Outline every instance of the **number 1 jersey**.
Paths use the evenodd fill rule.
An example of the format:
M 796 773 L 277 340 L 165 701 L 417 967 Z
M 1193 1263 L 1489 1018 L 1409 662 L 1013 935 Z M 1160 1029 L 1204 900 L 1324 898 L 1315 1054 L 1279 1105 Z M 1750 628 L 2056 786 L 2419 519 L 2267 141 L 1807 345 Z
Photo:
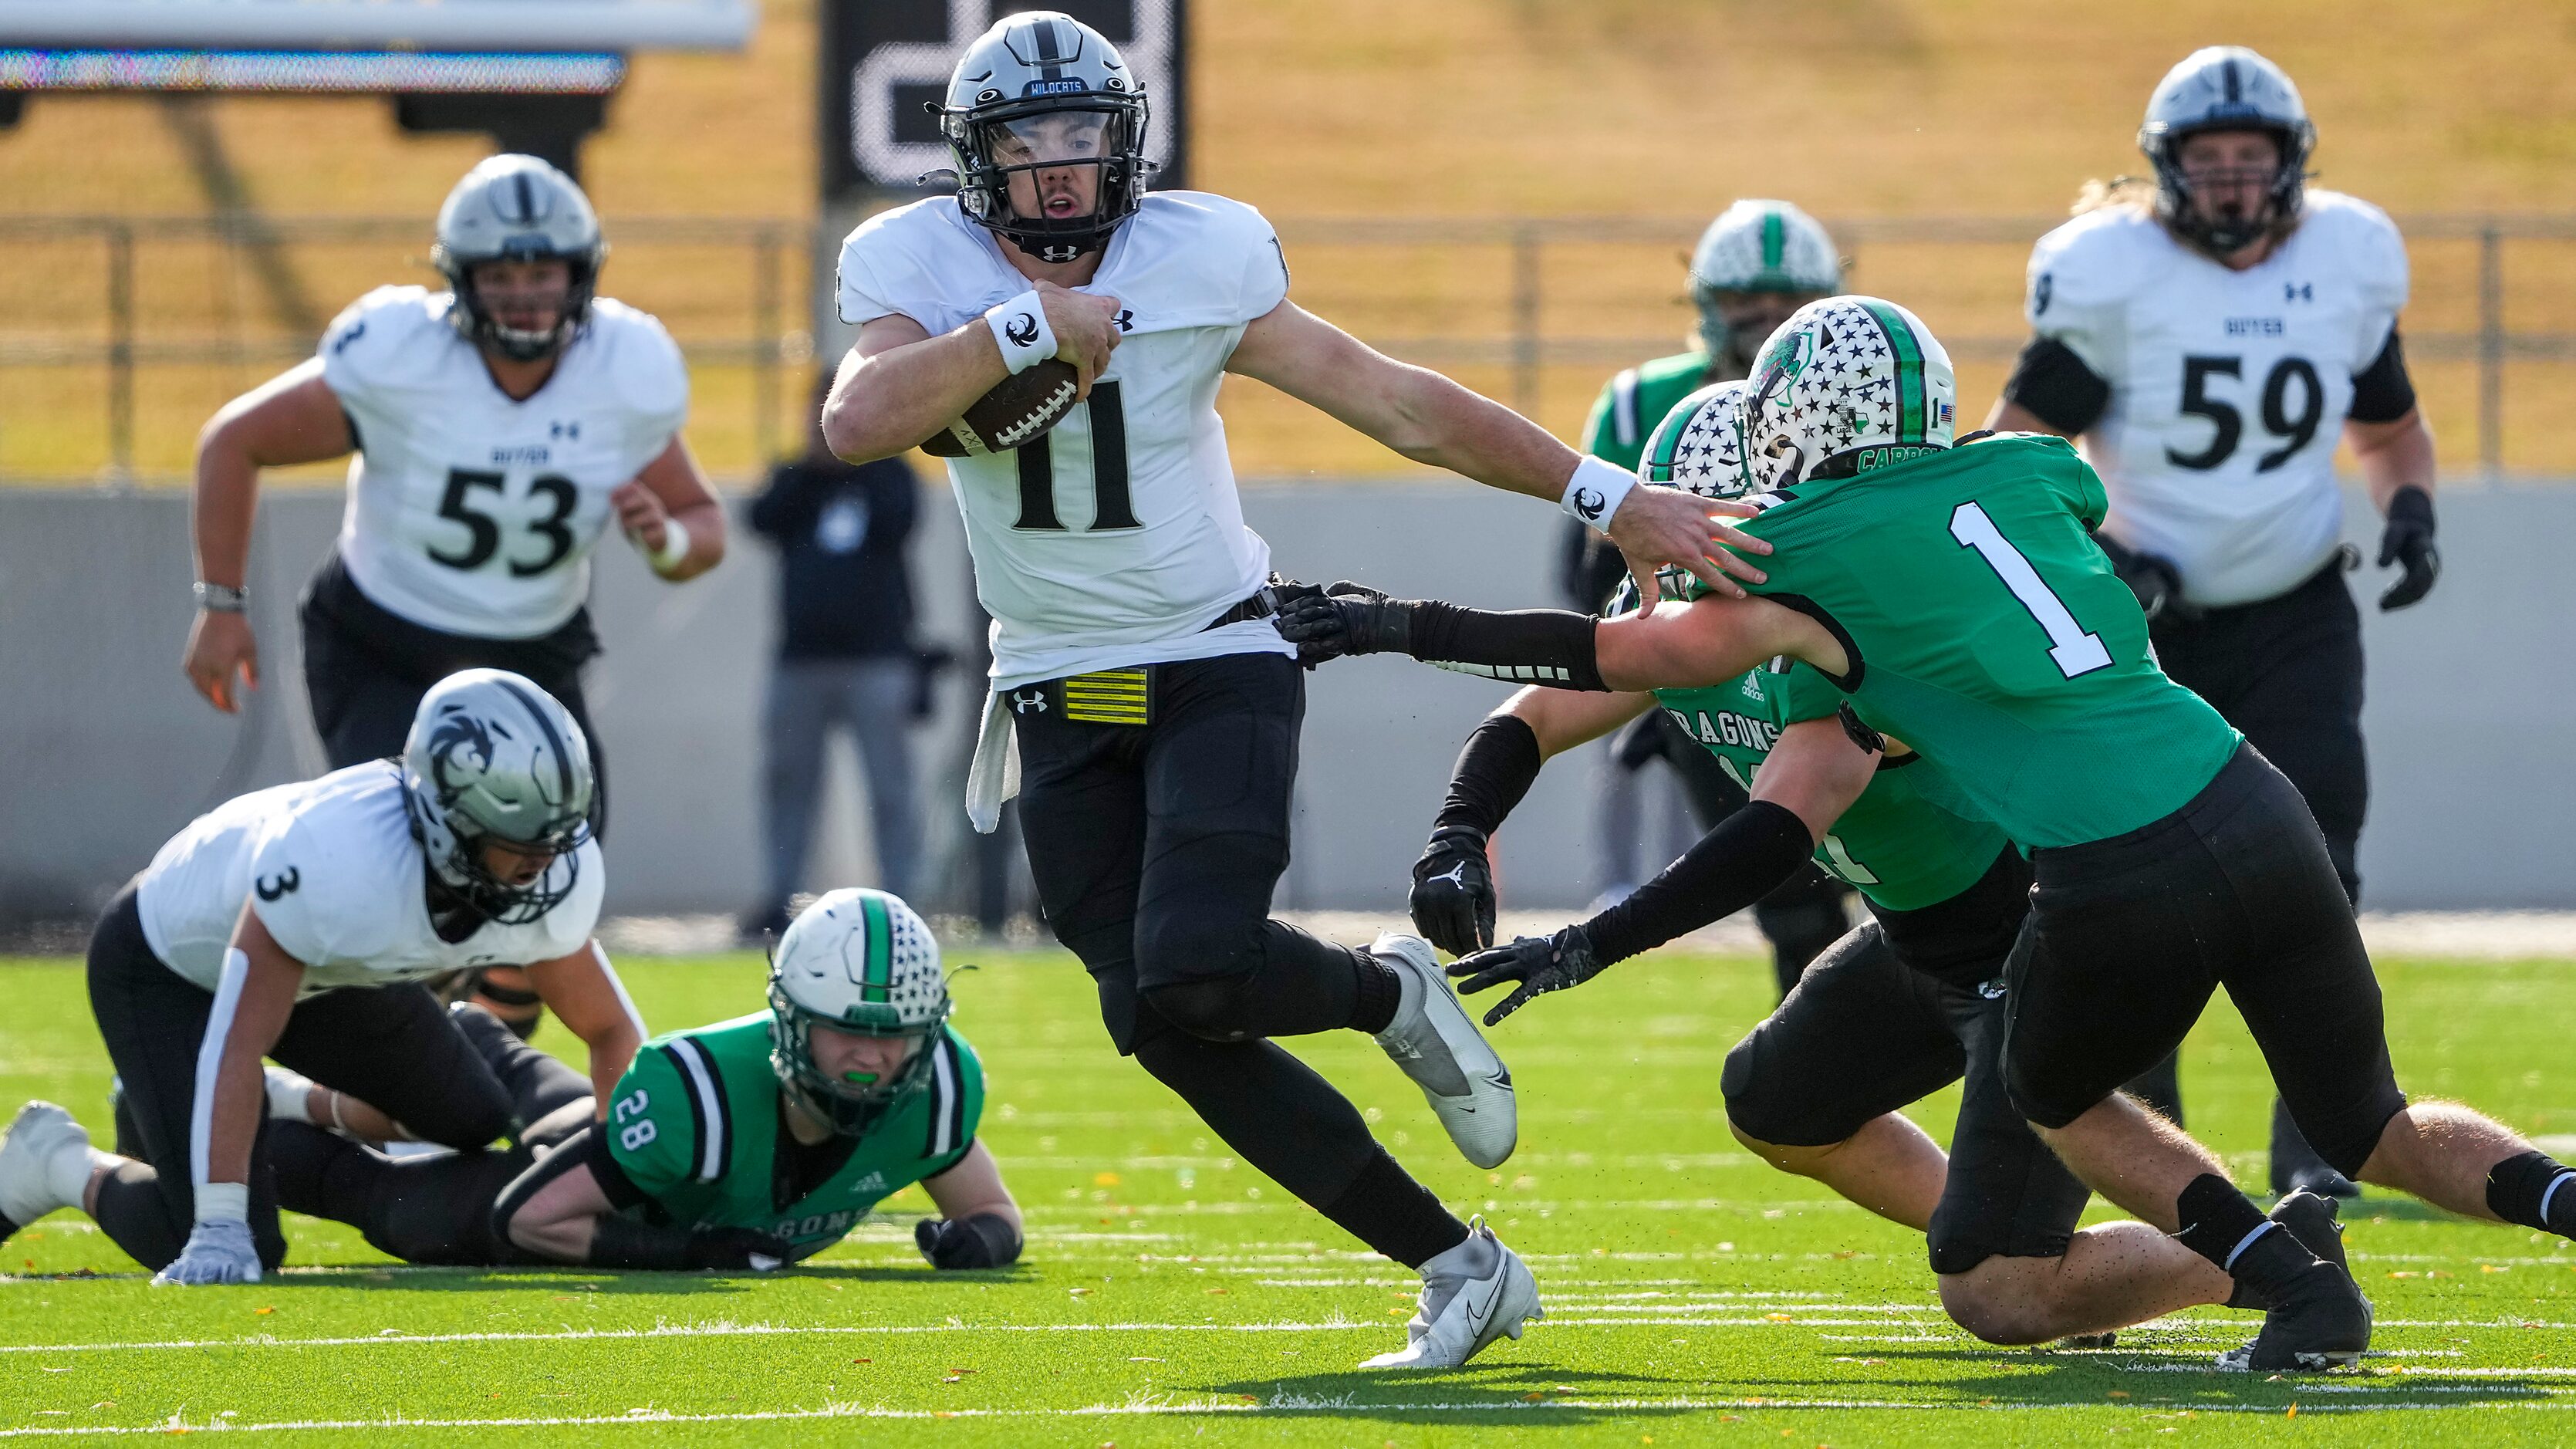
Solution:
M 1095 670 L 1247 652 L 1293 652 L 1267 620 L 1205 627 L 1268 581 L 1268 545 L 1244 524 L 1216 399 L 1224 368 L 1247 324 L 1273 310 L 1287 295 L 1286 268 L 1270 225 L 1253 208 L 1212 194 L 1153 192 L 1109 242 L 1094 281 L 1074 290 L 1117 298 L 1120 340 L 1089 398 L 1046 435 L 1009 453 L 946 460 L 974 562 L 978 596 L 993 619 L 993 685 L 999 689 Z M 953 198 L 934 198 L 872 216 L 846 238 L 839 262 L 839 313 L 853 325 L 900 314 L 939 337 L 1031 288 L 986 229 L 964 216 Z
M 563 626 L 589 595 L 589 554 L 614 513 L 607 496 L 664 451 L 685 421 L 690 383 L 677 346 L 653 316 L 602 297 L 539 391 L 515 402 L 496 385 L 478 350 L 449 325 L 453 296 L 412 286 L 378 288 L 352 305 L 327 330 L 320 351 L 324 379 L 342 404 L 357 444 L 338 547 L 352 581 L 371 601 L 429 629 L 483 638 L 533 638 Z
M 2026 313 L 2036 334 L 2062 343 L 2111 387 L 2106 409 L 2088 434 L 2088 455 L 2109 491 L 2108 533 L 2126 545 L 2173 560 L 2190 602 L 2218 607 L 2275 597 L 2323 567 L 2341 541 L 2342 503 L 2332 464 L 2355 384 L 2387 345 L 2408 292 L 2408 264 L 2401 236 L 2381 211 L 2348 195 L 2311 190 L 2299 226 L 2261 264 L 2235 272 L 2179 242 L 2152 216 L 2124 205 L 2081 215 L 2042 238 L 2031 257 Z

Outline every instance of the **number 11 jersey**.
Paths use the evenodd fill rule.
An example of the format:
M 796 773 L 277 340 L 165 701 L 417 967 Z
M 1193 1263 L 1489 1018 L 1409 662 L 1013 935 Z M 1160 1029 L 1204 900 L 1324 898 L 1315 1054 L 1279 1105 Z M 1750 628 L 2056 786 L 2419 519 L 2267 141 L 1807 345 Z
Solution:
M 550 633 L 572 617 L 589 593 L 589 556 L 613 512 L 607 496 L 664 451 L 685 421 L 690 383 L 679 349 L 653 316 L 602 297 L 539 391 L 515 402 L 496 385 L 478 350 L 449 324 L 452 295 L 389 285 L 363 296 L 331 324 L 320 347 L 324 380 L 342 404 L 357 444 L 338 547 L 351 579 L 368 599 L 402 617 L 435 630 L 481 638 L 525 639 Z
M 2036 335 L 2061 342 L 2111 388 L 2106 408 L 2089 433 L 2087 453 L 2109 491 L 2108 534 L 2131 547 L 2173 560 L 2191 603 L 2220 607 L 2274 597 L 2300 584 L 2324 565 L 2342 540 L 2342 502 L 2332 463 L 2359 376 L 2386 348 L 2408 292 L 2408 264 L 2400 233 L 2378 208 L 2338 192 L 2309 191 L 2299 227 L 2256 266 L 2235 272 L 2178 241 L 2153 216 L 2125 204 L 2099 208 L 2061 226 L 2038 242 L 2030 262 L 2026 313 Z

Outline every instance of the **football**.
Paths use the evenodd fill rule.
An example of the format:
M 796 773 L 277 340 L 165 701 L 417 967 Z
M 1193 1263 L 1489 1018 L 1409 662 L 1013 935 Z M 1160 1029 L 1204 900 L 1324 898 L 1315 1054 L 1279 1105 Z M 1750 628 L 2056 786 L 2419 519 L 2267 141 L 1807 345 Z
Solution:
M 939 457 L 983 456 L 1013 450 L 1045 434 L 1071 410 L 1078 393 L 1078 373 L 1072 364 L 1050 357 L 1002 381 L 969 406 L 962 416 L 920 444 L 924 451 Z

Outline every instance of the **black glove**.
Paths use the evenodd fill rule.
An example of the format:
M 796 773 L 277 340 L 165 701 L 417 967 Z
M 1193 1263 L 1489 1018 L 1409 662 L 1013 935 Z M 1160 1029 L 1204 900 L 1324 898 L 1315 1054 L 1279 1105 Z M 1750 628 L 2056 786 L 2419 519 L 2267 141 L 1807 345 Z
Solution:
M 1313 652 L 1317 662 L 1338 656 L 1404 651 L 1409 635 L 1408 601 L 1393 600 L 1381 592 L 1346 580 L 1336 582 L 1319 594 L 1297 598 L 1277 616 L 1276 624 L 1283 637 L 1299 645 L 1301 663 Z
M 1497 909 L 1487 852 L 1488 834 L 1469 826 L 1448 826 L 1434 830 L 1426 849 L 1414 865 L 1410 907 L 1413 922 L 1425 939 L 1456 957 L 1492 944 Z
M 1272 623 L 1284 633 L 1285 620 L 1291 612 L 1310 602 L 1321 600 L 1325 592 L 1323 587 L 1290 579 L 1274 572 L 1263 592 L 1270 604 Z M 1300 643 L 1296 658 L 1301 667 L 1311 670 L 1337 656 L 1337 651 L 1325 646 Z
M 1508 981 L 1521 983 L 1516 991 L 1484 1016 L 1484 1026 L 1493 1027 L 1538 995 L 1578 985 L 1604 970 L 1584 929 L 1577 925 L 1563 928 L 1550 938 L 1522 937 L 1505 946 L 1483 950 L 1451 963 L 1446 969 L 1452 977 L 1464 977 L 1458 988 L 1465 993 L 1479 992 Z
M 1017 1260 L 1022 1246 L 1021 1234 L 999 1214 L 979 1213 L 960 1220 L 925 1219 L 917 1221 L 915 1231 L 917 1247 L 934 1268 L 945 1270 L 1005 1268 Z
M 2431 496 L 2420 486 L 2409 485 L 2399 488 L 2390 500 L 2377 563 L 2383 569 L 2393 564 L 2403 566 L 2403 576 L 2383 593 L 2378 603 L 2381 611 L 2394 611 L 2416 604 L 2433 588 L 2440 572 L 2440 556 L 2434 544 L 2435 520 Z
M 2132 590 L 2146 618 L 2151 621 L 2167 614 L 2180 621 L 2198 617 L 2202 611 L 2184 599 L 2182 582 L 2176 564 L 2161 555 L 2137 551 L 2115 544 L 2105 537 L 2101 541 L 2114 566 L 2115 575 Z
M 690 1232 L 684 1261 L 691 1270 L 731 1270 L 754 1269 L 768 1271 L 784 1264 L 791 1257 L 792 1247 L 784 1240 L 749 1228 L 721 1227 Z

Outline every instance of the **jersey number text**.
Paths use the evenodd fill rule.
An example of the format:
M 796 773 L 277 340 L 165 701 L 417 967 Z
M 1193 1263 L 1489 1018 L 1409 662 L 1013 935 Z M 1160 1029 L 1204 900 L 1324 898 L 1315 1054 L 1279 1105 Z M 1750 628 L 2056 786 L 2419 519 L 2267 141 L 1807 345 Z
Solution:
M 1095 382 L 1087 401 L 1095 498 L 1094 519 L 1087 532 L 1132 529 L 1142 526 L 1133 511 L 1124 420 L 1117 381 Z M 1016 450 L 1021 506 L 1017 529 L 1065 531 L 1056 504 L 1053 467 L 1048 438 L 1043 435 Z
M 502 527 L 491 515 L 474 509 L 470 495 L 474 490 L 489 489 L 497 495 L 503 493 L 506 477 L 501 473 L 452 468 L 438 510 L 439 516 L 464 525 L 471 535 L 464 551 L 452 554 L 433 547 L 426 551 L 433 561 L 463 571 L 477 570 L 491 561 L 502 546 Z M 568 522 L 578 502 L 578 490 L 570 479 L 549 475 L 534 478 L 528 485 L 528 496 L 544 495 L 550 500 L 551 513 L 527 522 L 525 530 L 546 540 L 540 558 L 508 560 L 508 570 L 513 577 L 528 578 L 547 572 L 568 557 L 576 542 Z
M 2259 408 L 2264 429 L 2282 442 L 2258 458 L 2256 472 L 2269 472 L 2282 465 L 2314 439 L 2322 419 L 2324 400 L 2320 380 L 2314 366 L 2304 358 L 2288 355 L 2275 363 L 2262 385 Z M 2189 455 L 2167 447 L 2166 458 L 2174 466 L 2198 471 L 2216 469 L 2237 451 L 2244 429 L 2244 418 L 2238 406 L 2210 395 L 2209 380 L 2214 376 L 2242 378 L 2242 357 L 2185 356 L 2180 412 L 2209 419 L 2215 429 L 2207 447 Z M 2293 382 L 2297 384 L 2300 410 L 2294 415 L 2288 410 Z
M 1962 546 L 1974 549 L 2041 627 L 2052 645 L 2048 654 L 2069 680 L 2110 665 L 2113 661 L 2099 635 L 2084 631 L 2060 598 L 2043 581 L 2025 556 L 2004 536 L 1977 502 L 1960 503 L 1950 518 L 1950 533 Z

